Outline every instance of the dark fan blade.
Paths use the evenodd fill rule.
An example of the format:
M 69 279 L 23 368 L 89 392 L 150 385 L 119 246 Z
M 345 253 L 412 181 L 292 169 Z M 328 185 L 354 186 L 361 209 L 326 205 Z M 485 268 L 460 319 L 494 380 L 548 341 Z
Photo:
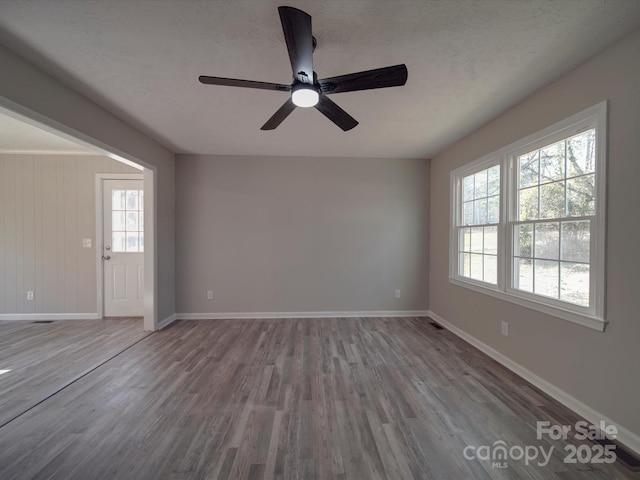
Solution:
M 406 84 L 408 73 L 405 64 L 399 65 L 350 74 L 319 80 L 322 92 L 327 94 L 363 90 L 400 86 Z
M 344 131 L 348 131 L 358 125 L 358 122 L 341 108 L 326 96 L 321 93 L 318 104 L 314 107 L 322 113 Z
M 289 55 L 294 78 L 303 83 L 313 83 L 313 43 L 311 17 L 307 13 L 292 7 L 282 6 L 278 8 Z
M 261 128 L 261 130 L 272 130 L 279 126 L 282 122 L 296 107 L 290 97 L 275 113 Z
M 199 81 L 204 84 L 217 85 L 252 88 L 281 91 L 290 91 L 292 86 L 287 85 L 264 82 L 216 77 L 206 76 L 200 76 Z

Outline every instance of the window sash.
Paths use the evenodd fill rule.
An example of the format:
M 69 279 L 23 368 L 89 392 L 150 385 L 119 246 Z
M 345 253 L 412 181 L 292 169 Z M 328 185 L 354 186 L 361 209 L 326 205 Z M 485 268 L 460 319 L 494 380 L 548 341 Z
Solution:
M 494 222 L 476 222 L 466 223 L 464 207 L 469 204 L 475 205 L 479 202 L 486 201 L 486 215 L 480 218 L 489 221 L 489 199 L 497 199 L 502 202 L 502 177 L 503 167 L 499 159 L 494 159 L 478 166 L 459 176 L 456 181 L 456 217 L 455 226 L 456 232 L 455 249 L 457 253 L 454 262 L 456 275 L 469 281 L 478 282 L 493 288 L 497 287 L 500 280 L 500 269 L 502 265 L 500 258 L 500 249 L 502 242 L 502 229 L 500 225 L 501 205 L 498 205 L 498 219 Z M 481 173 L 487 172 L 487 180 L 490 172 L 495 167 L 499 168 L 499 185 L 497 193 L 490 191 L 488 180 L 486 191 L 481 193 L 481 195 L 466 199 L 464 193 L 465 186 L 464 182 L 466 178 L 474 177 Z M 463 231 L 472 230 L 482 230 L 482 246 L 480 250 L 473 250 L 473 246 L 468 250 L 464 249 Z M 485 248 L 486 231 L 495 227 L 495 254 L 491 248 L 488 252 Z M 481 274 L 478 274 L 477 261 L 481 262 Z M 471 241 L 473 241 L 473 233 L 471 233 Z M 474 257 L 476 263 L 474 268 Z

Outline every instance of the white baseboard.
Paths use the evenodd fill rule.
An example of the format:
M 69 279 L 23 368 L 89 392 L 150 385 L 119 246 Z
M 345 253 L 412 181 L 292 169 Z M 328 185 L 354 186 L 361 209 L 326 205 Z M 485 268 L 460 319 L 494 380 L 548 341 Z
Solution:
M 547 394 L 594 425 L 598 425 L 602 420 L 608 425 L 613 425 L 618 429 L 617 441 L 640 456 L 640 436 L 612 420 L 553 384 L 545 380 L 501 353 L 452 324 L 433 312 L 428 310 L 428 316 L 454 334 L 475 347 Z
M 158 321 L 157 330 L 160 330 L 166 327 L 177 320 L 177 318 L 176 314 L 172 314 L 159 322 Z
M 334 311 L 304 312 L 258 312 L 204 313 L 179 313 L 175 314 L 176 319 L 189 320 L 224 319 L 263 319 L 286 318 L 342 318 L 365 317 L 427 317 L 429 312 L 425 310 L 418 310 L 416 311 Z
M 0 320 L 6 320 L 35 321 L 64 320 L 93 320 L 102 318 L 99 314 L 95 313 L 31 313 L 27 314 L 0 314 Z

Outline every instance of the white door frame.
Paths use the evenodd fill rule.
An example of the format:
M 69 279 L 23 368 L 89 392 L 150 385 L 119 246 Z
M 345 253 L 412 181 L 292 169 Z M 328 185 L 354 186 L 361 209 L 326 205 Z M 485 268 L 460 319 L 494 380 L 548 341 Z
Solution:
M 122 173 L 98 173 L 95 180 L 96 216 L 96 239 L 95 243 L 96 261 L 97 283 L 97 311 L 99 318 L 104 318 L 104 263 L 102 259 L 104 248 L 104 180 L 144 180 L 144 174 Z M 147 247 L 146 232 L 147 226 L 145 217 L 145 253 Z M 145 278 L 145 318 L 146 316 L 146 297 L 147 291 Z M 146 263 L 147 259 L 144 255 L 145 271 L 146 275 Z M 145 211 L 147 204 L 145 190 Z

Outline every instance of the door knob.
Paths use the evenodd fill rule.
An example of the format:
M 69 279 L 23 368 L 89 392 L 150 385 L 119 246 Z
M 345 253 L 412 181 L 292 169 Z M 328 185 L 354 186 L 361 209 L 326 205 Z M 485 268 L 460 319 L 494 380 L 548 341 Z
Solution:
M 110 255 L 104 256 L 103 254 L 102 259 L 105 260 L 110 260 L 111 258 L 111 256 Z

